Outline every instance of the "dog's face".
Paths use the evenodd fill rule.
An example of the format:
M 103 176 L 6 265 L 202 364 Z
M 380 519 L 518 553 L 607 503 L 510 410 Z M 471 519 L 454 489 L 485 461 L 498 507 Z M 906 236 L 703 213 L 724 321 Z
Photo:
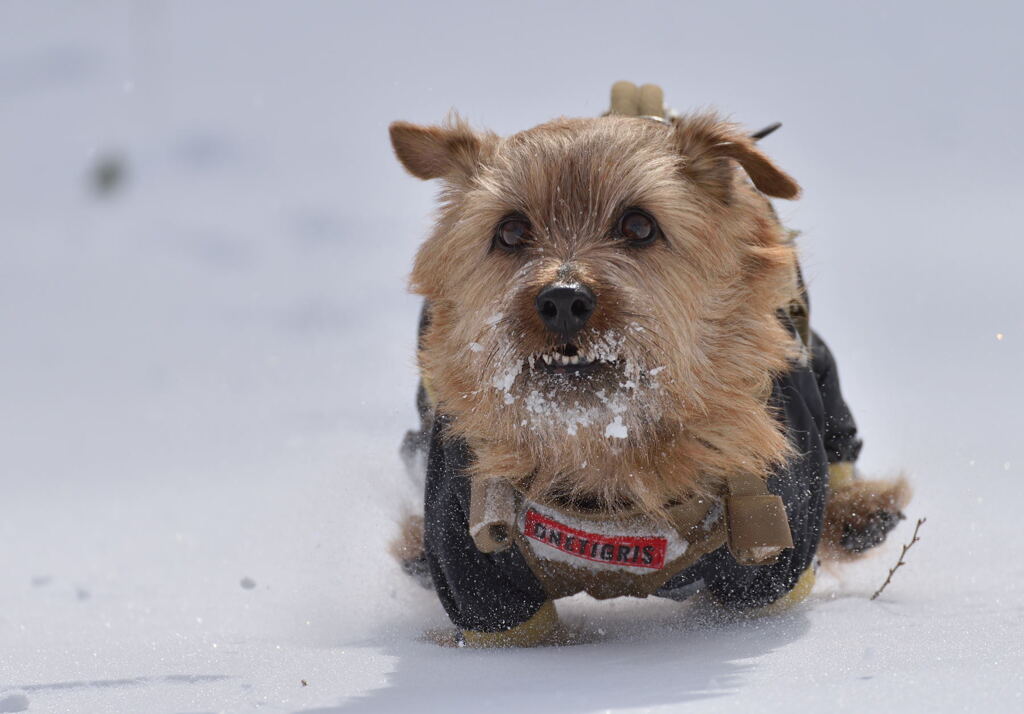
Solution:
M 793 295 L 793 254 L 764 197 L 745 181 L 738 163 L 764 194 L 793 197 L 798 187 L 733 127 L 707 116 L 666 124 L 642 118 L 608 117 L 588 120 L 559 120 L 504 139 L 474 132 L 460 122 L 431 129 L 397 122 L 391 129 L 396 154 L 414 176 L 445 179 L 439 223 L 418 254 L 412 276 L 412 286 L 429 300 L 431 320 L 420 357 L 424 377 L 443 410 L 455 416 L 456 428 L 471 441 L 489 471 L 545 483 L 544 488 L 614 500 L 639 500 L 635 488 L 620 488 L 619 482 L 667 478 L 659 457 L 687 443 L 712 452 L 723 449 L 722 420 L 753 407 L 770 420 L 762 402 L 775 372 L 783 367 L 790 340 L 773 316 Z M 734 432 L 753 418 L 740 415 Z M 766 457 L 740 450 L 756 462 Z M 637 473 L 615 476 L 624 467 Z

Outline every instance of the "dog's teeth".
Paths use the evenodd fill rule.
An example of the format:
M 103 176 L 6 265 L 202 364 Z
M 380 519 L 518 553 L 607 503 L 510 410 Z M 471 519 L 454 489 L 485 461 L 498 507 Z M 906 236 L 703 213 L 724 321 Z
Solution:
M 542 356 L 543 359 L 546 364 L 550 365 L 552 360 L 552 356 L 548 353 L 544 353 Z
M 580 356 L 576 355 L 569 358 L 569 363 L 573 365 L 575 365 L 579 363 L 579 357 Z

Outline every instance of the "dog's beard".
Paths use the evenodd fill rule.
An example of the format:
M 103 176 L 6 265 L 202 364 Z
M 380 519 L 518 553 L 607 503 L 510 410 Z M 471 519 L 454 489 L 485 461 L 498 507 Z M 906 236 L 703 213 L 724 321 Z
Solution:
M 575 344 L 526 353 L 507 340 L 491 365 L 489 387 L 500 392 L 502 403 L 519 430 L 537 440 L 551 444 L 567 439 L 598 436 L 609 440 L 609 446 L 615 448 L 623 440 L 642 441 L 661 419 L 664 389 L 658 378 L 666 368 L 642 350 L 638 340 L 630 340 L 630 332 L 643 332 L 637 325 L 624 330 L 592 331 Z

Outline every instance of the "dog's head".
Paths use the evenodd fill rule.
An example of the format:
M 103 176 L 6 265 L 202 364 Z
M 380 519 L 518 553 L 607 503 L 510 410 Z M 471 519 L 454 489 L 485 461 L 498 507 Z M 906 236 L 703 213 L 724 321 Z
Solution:
M 796 295 L 794 251 L 764 195 L 793 199 L 800 189 L 736 127 L 708 114 L 662 123 L 643 118 L 560 119 L 506 138 L 474 131 L 458 119 L 431 128 L 398 122 L 390 127 L 397 158 L 418 178 L 444 180 L 439 219 L 433 233 L 419 251 L 411 277 L 413 289 L 427 298 L 431 316 L 420 354 L 422 373 L 437 403 L 474 447 L 478 472 L 503 475 L 546 495 L 596 501 L 604 507 L 625 503 L 655 505 L 696 486 L 702 477 L 740 469 L 763 470 L 785 452 L 785 440 L 765 403 L 773 376 L 785 367 L 794 342 L 775 316 Z

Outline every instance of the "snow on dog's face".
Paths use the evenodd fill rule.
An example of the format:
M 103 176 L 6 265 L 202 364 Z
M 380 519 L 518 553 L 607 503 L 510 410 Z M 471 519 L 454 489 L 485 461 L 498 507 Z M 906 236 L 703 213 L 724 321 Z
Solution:
M 793 297 L 794 255 L 765 198 L 748 184 L 736 164 L 768 195 L 794 197 L 798 187 L 734 127 L 709 115 L 666 124 L 640 118 L 610 117 L 586 120 L 558 120 L 506 138 L 474 132 L 458 119 L 442 127 L 392 124 L 392 140 L 399 159 L 414 176 L 445 179 L 438 224 L 419 252 L 411 278 L 413 289 L 428 298 L 430 321 L 419 356 L 424 380 L 441 410 L 454 417 L 452 428 L 472 444 L 478 473 L 504 475 L 537 493 L 607 506 L 635 503 L 653 508 L 696 485 L 698 476 L 736 468 L 762 468 L 783 454 L 786 445 L 764 403 L 773 375 L 784 366 L 792 341 L 773 315 Z

